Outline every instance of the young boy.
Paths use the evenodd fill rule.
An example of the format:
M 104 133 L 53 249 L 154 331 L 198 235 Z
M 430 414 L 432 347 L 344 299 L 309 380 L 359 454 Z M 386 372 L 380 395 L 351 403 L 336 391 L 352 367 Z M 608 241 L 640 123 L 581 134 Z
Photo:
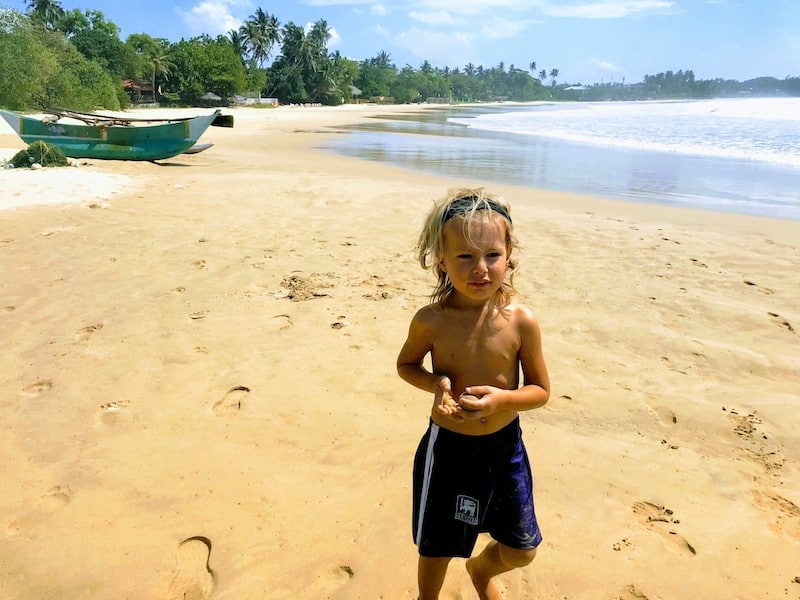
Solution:
M 494 577 L 531 562 L 542 539 L 534 512 L 532 475 L 520 432 L 518 412 L 542 407 L 549 398 L 549 380 L 542 352 L 539 325 L 528 309 L 509 302 L 514 290 L 511 279 L 516 261 L 511 255 L 516 245 L 509 208 L 501 199 L 487 195 L 483 190 L 458 190 L 437 202 L 427 218 L 418 246 L 421 266 L 436 271 L 438 282 L 430 303 L 415 314 L 397 361 L 398 374 L 407 382 L 434 395 L 429 426 L 419 445 L 414 462 L 413 534 L 419 551 L 418 578 L 420 600 L 437 599 L 452 557 L 468 558 L 466 567 L 481 600 L 502 598 Z M 469 559 L 479 532 L 488 532 L 493 539 L 479 555 Z M 429 353 L 432 369 L 428 370 L 422 362 Z

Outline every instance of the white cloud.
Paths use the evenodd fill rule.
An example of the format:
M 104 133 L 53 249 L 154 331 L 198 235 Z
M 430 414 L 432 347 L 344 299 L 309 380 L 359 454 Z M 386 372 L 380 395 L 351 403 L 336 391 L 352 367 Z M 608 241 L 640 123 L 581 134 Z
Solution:
M 379 3 L 373 4 L 370 8 L 370 10 L 373 14 L 381 16 L 385 16 L 388 12 L 388 11 L 385 5 Z
M 547 16 L 564 17 L 573 17 L 591 19 L 600 19 L 621 18 L 644 12 L 658 12 L 675 8 L 676 2 L 669 0 L 599 0 L 601 1 L 566 5 L 550 5 L 543 7 L 543 11 Z
M 451 13 L 447 11 L 429 11 L 427 12 L 411 11 L 408 16 L 412 19 L 424 23 L 432 25 L 451 25 L 456 24 L 457 20 L 453 17 Z
M 304 0 L 301 4 L 306 4 L 312 6 L 350 6 L 369 5 L 373 3 L 373 0 Z
M 399 34 L 393 40 L 397 45 L 406 49 L 414 56 L 422 60 L 431 60 L 431 57 L 436 57 L 436 66 L 455 66 L 470 61 L 464 58 L 472 55 L 472 45 L 473 35 L 463 32 L 423 30 L 414 27 L 409 30 Z M 425 40 L 422 45 L 419 40 Z M 415 68 L 420 65 L 410 65 Z M 404 66 L 397 64 L 400 69 Z
M 619 73 L 623 72 L 625 70 L 620 67 L 610 62 L 597 58 L 593 58 L 589 61 L 593 66 L 603 71 Z
M 455 2 L 452 0 L 419 0 L 412 5 L 417 9 L 427 11 L 444 10 L 461 14 L 473 15 L 486 11 L 494 12 L 498 10 L 520 10 L 529 11 L 541 6 L 544 2 L 532 0 L 459 0 Z
M 329 31 L 331 35 L 327 45 L 328 51 L 341 45 L 341 36 L 335 28 L 331 27 Z
M 491 39 L 505 39 L 514 37 L 533 23 L 538 21 L 527 19 L 520 19 L 516 20 L 500 17 L 496 17 L 485 23 L 482 29 L 483 37 Z
M 243 22 L 231 14 L 231 7 L 238 3 L 234 0 L 204 0 L 187 11 L 177 9 L 188 29 L 194 35 L 206 34 L 213 35 L 225 34 L 229 31 L 238 29 Z
M 389 34 L 389 30 L 384 27 L 381 25 L 377 24 L 372 26 L 370 30 L 378 35 L 382 37 L 387 37 Z

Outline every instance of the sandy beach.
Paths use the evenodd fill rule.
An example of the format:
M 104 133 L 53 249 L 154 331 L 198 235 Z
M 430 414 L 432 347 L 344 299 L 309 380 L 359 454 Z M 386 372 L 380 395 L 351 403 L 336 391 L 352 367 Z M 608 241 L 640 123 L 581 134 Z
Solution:
M 415 599 L 416 551 L 411 538 L 411 467 L 414 451 L 427 423 L 430 399 L 398 378 L 394 362 L 413 313 L 426 302 L 434 280 L 415 261 L 413 247 L 429 202 L 451 187 L 482 183 L 425 175 L 324 153 L 311 147 L 334 126 L 409 107 L 352 106 L 335 108 L 236 109 L 234 129 L 210 128 L 201 140 L 215 145 L 204 153 L 152 163 L 85 161 L 79 166 L 37 171 L 0 170 L 0 427 L 0 599 Z M 519 297 L 540 319 L 553 391 L 549 405 L 520 417 L 536 480 L 536 507 L 545 540 L 533 565 L 501 580 L 508 599 L 800 599 L 800 223 L 626 203 L 511 186 L 489 186 L 510 200 L 520 244 Z M 452 561 L 442 598 L 475 599 L 461 559 Z M 0 146 L 6 157 L 26 145 L 1 123 Z

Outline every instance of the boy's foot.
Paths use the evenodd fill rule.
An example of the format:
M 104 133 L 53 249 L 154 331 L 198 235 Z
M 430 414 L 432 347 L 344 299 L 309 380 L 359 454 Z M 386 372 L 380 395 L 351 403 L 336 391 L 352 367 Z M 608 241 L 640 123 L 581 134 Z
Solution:
M 471 558 L 466 561 L 466 569 L 478 594 L 480 600 L 502 600 L 502 595 L 490 576 L 487 576 L 481 572 L 479 561 L 480 556 Z

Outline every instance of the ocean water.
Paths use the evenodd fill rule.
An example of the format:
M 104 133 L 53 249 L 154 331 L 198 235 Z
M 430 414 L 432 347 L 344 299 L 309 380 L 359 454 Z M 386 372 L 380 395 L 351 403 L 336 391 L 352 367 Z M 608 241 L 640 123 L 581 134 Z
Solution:
M 468 179 L 487 185 L 497 182 L 609 197 L 624 200 L 800 220 L 800 98 L 745 98 L 694 101 L 574 103 L 449 107 L 377 118 L 367 123 L 346 128 L 349 134 L 325 141 L 323 148 L 349 156 L 389 163 L 419 171 Z

